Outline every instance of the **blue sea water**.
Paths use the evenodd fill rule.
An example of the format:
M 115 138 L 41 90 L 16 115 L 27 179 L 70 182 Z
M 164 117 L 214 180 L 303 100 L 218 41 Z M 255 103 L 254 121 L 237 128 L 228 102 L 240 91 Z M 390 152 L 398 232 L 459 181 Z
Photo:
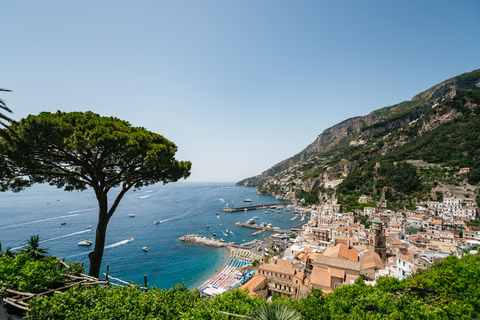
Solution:
M 266 195 L 258 195 L 255 188 L 236 187 L 232 184 L 178 182 L 166 185 L 158 184 L 130 191 L 125 195 L 109 223 L 107 230 L 106 243 L 102 265 L 102 272 L 106 271 L 106 263 L 110 265 L 109 274 L 117 278 L 143 285 L 145 274 L 149 285 L 164 289 L 183 282 L 190 288 L 198 287 L 215 273 L 228 258 L 227 253 L 224 249 L 206 247 L 194 244 L 186 244 L 178 240 L 181 236 L 192 233 L 209 236 L 216 232 L 216 237 L 239 244 L 271 235 L 266 232 L 255 237 L 250 235 L 254 230 L 235 226 L 234 222 L 243 222 L 255 216 L 259 217 L 257 224 L 264 222 L 283 228 L 289 228 L 299 222 L 290 220 L 294 214 L 290 211 L 269 212 L 254 210 L 226 213 L 220 211 L 231 206 L 249 206 L 245 199 L 252 199 L 251 205 L 285 202 Z M 36 185 L 19 193 L 0 193 L 0 242 L 3 248 L 20 249 L 31 235 L 40 234 L 42 247 L 50 247 L 49 253 L 70 261 L 84 262 L 87 270 L 89 265 L 88 254 L 94 248 L 78 246 L 78 242 L 88 238 L 94 242 L 98 211 L 97 201 L 92 190 L 80 192 L 68 192 L 46 185 Z M 113 202 L 115 190 L 109 196 L 109 202 Z M 85 228 L 89 225 L 93 226 L 92 231 Z M 161 224 L 154 224 L 154 220 L 160 220 Z M 147 252 L 141 248 L 145 246 L 149 247 Z M 126 242 L 131 236 L 135 240 Z M 128 217 L 132 213 L 136 217 Z M 227 228 L 233 232 L 227 233 Z

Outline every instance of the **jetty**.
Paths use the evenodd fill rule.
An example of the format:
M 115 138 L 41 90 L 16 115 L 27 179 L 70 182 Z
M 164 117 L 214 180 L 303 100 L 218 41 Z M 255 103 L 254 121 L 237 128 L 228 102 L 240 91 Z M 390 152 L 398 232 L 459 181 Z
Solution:
M 190 234 L 182 236 L 178 240 L 183 241 L 189 243 L 193 243 L 214 247 L 225 247 L 229 246 L 229 243 L 222 242 L 218 240 L 200 236 L 201 235 L 195 234 Z
M 283 207 L 289 205 L 291 205 L 291 203 L 287 202 L 289 203 L 277 203 L 271 204 L 253 205 L 241 207 L 233 207 L 221 210 L 223 212 L 232 212 L 250 210 L 261 209 L 273 207 Z
M 282 230 L 278 227 L 264 227 L 253 224 L 250 224 L 238 222 L 234 225 L 237 226 L 243 227 L 260 230 L 262 232 L 255 232 L 255 234 L 259 234 L 266 231 L 278 233 L 281 233 L 285 231 L 286 230 Z

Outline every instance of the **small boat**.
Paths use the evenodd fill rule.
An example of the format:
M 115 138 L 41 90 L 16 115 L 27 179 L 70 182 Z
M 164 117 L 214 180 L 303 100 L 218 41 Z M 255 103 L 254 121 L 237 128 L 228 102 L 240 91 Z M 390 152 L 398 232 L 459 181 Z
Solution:
M 94 242 L 90 241 L 92 240 L 86 239 L 77 243 L 79 244 L 77 245 L 82 246 L 89 246 Z
M 231 233 L 231 231 L 232 230 L 228 229 L 225 231 Z
M 148 251 L 148 247 L 144 246 L 142 249 L 145 251 Z
M 66 225 L 66 222 L 62 222 L 61 225 Z
M 208 228 L 209 228 L 209 225 L 205 226 Z
M 129 214 L 129 217 L 135 217 L 135 214 Z
M 216 216 L 217 215 L 220 213 L 216 212 Z
M 216 236 L 216 233 L 212 233 L 213 236 Z
M 154 224 L 159 224 L 162 222 L 160 220 L 156 220 L 155 219 Z
M 92 227 L 93 226 L 89 225 L 85 228 L 88 229 L 92 229 Z
M 244 202 L 252 202 L 252 200 L 250 199 L 244 199 Z
M 224 240 L 222 239 L 218 240 L 221 242 L 224 242 Z
M 130 242 L 134 240 L 134 239 L 135 238 L 131 237 L 126 240 L 129 242 Z

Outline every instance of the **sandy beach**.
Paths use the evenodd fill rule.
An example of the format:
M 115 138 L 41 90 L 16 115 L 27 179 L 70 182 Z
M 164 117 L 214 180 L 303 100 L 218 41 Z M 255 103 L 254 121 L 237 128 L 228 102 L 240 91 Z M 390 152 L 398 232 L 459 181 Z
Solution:
M 218 288 L 222 288 L 226 289 L 234 286 L 241 280 L 234 274 L 242 268 L 242 267 L 250 265 L 253 260 L 259 258 L 259 256 L 247 249 L 225 247 L 229 252 L 230 256 L 222 265 L 220 269 L 215 270 L 215 274 L 209 279 L 200 286 L 199 289 L 202 289 L 209 285 L 214 286 Z

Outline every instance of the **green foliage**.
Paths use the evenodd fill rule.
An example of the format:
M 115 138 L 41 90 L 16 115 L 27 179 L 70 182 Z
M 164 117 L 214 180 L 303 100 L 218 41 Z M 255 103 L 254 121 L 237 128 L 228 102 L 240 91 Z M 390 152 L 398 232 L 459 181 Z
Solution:
M 308 205 L 321 203 L 320 202 L 319 197 L 320 192 L 330 194 L 333 192 L 329 189 L 327 189 L 322 186 L 317 186 L 310 191 L 308 192 L 301 189 L 297 189 L 295 193 L 296 198 L 299 199 L 304 199 L 304 204 Z
M 282 306 L 278 305 L 267 305 L 260 308 L 257 316 L 258 320 L 301 320 L 301 315 L 294 310 L 290 309 L 287 305 Z
M 56 294 L 50 297 L 37 297 L 31 303 L 30 319 L 193 319 L 230 319 L 220 311 L 251 317 L 260 317 L 259 310 L 285 309 L 296 310 L 303 319 L 465 319 L 474 319 L 480 317 L 480 256 L 468 255 L 461 259 L 451 256 L 429 269 L 403 280 L 387 277 L 378 278 L 376 287 L 366 285 L 361 277 L 352 284 L 337 288 L 333 293 L 323 295 L 321 290 L 313 289 L 311 293 L 297 301 L 277 294 L 272 295 L 272 302 L 268 302 L 261 298 L 251 297 L 244 291 L 237 289 L 212 298 L 200 298 L 198 290 L 188 291 L 183 285 L 175 286 L 168 290 L 153 288 L 147 292 L 143 292 L 137 287 L 114 288 L 110 287 L 74 287 L 63 294 Z M 412 287 L 417 287 L 432 290 L 430 294 L 424 294 L 404 291 Z M 395 297 L 393 293 L 406 292 Z
M 8 288 L 26 292 L 38 293 L 43 291 L 47 288 L 54 289 L 60 287 L 64 281 L 70 279 L 67 274 L 75 274 L 82 269 L 78 264 L 70 264 L 70 269 L 63 268 L 55 256 L 47 256 L 40 259 L 33 258 L 26 252 L 20 253 L 13 257 L 6 255 L 0 257 L 0 287 Z
M 467 92 L 460 92 L 454 98 L 444 101 L 441 106 L 431 110 L 429 117 L 440 113 L 445 113 L 452 109 L 462 114 L 453 120 L 442 124 L 435 129 L 430 131 L 406 144 L 393 150 L 386 158 L 391 159 L 396 161 L 404 159 L 420 159 L 430 163 L 444 163 L 448 166 L 470 167 L 470 172 L 467 176 L 470 183 L 474 184 L 480 182 L 480 160 L 480 141 L 478 133 L 480 130 L 480 120 L 478 107 L 474 108 L 473 113 L 468 104 L 480 104 L 480 89 Z
M 297 237 L 295 233 L 291 233 L 289 237 L 291 238 L 289 239 L 296 239 Z
M 0 113 L 0 137 L 10 144 L 12 143 L 11 137 L 11 133 L 12 133 L 7 124 L 7 123 L 11 123 L 15 121 L 5 115 L 1 112 Z M 0 100 L 0 109 L 2 109 L 8 112 L 12 113 L 12 112 L 7 106 L 5 102 L 1 99 Z M 10 90 L 6 89 L 0 88 L 0 92 L 10 92 Z
M 184 313 L 188 312 L 199 303 L 200 297 L 198 290 L 190 291 L 182 285 L 177 285 L 168 290 L 153 288 L 146 293 L 142 292 L 138 287 L 128 286 L 121 288 L 117 287 L 85 286 L 75 286 L 64 294 L 58 294 L 51 297 L 38 297 L 32 300 L 28 314 L 30 319 L 137 319 L 179 319 Z
M 39 235 L 35 235 L 30 237 L 27 241 L 27 245 L 23 246 L 23 250 L 19 251 L 34 259 L 40 259 L 44 257 L 47 253 L 49 248 L 40 248 L 39 246 L 40 242 L 40 238 Z

